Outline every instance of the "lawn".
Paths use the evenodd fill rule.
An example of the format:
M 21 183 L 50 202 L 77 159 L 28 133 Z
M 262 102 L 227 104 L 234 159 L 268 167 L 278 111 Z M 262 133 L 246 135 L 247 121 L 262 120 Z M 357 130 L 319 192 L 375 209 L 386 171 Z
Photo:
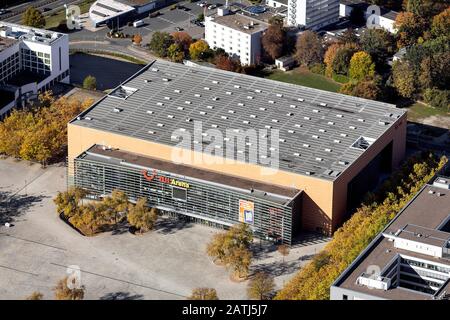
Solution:
M 425 118 L 432 116 L 450 116 L 450 115 L 447 111 L 431 107 L 419 102 L 416 102 L 408 108 L 408 120 L 413 121 L 419 120 Z
M 277 70 L 266 77 L 273 80 L 295 84 L 318 89 L 334 92 L 338 92 L 341 86 L 340 84 L 324 76 L 310 72 L 308 69 L 298 68 L 291 71 L 285 72 Z
M 56 12 L 50 15 L 45 18 L 46 22 L 45 29 L 56 28 L 60 23 L 62 21 L 66 19 L 66 15 L 65 8 L 61 10 Z M 78 4 L 78 5 L 80 9 L 80 13 L 83 14 L 88 12 L 90 7 L 94 1 L 92 0 L 86 0 L 82 2 Z

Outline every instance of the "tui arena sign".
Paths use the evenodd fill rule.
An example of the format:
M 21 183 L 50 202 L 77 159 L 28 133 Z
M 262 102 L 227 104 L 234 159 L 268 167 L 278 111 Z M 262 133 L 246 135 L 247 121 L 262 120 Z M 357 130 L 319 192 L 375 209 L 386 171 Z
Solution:
M 158 175 L 156 170 L 154 169 L 153 169 L 151 174 L 149 174 L 147 170 L 142 170 L 142 173 L 144 177 L 147 181 L 151 181 L 155 180 L 160 182 L 163 183 L 172 185 L 178 187 L 188 189 L 190 188 L 190 184 L 186 182 L 172 178 L 171 178 L 164 176 Z

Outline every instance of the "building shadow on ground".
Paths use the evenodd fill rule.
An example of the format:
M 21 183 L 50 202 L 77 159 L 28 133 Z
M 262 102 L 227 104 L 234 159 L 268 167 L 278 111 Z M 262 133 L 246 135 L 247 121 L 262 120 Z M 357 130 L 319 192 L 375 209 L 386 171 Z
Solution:
M 46 196 L 17 195 L 8 192 L 0 191 L 0 224 L 11 223 L 15 221 L 19 217 L 25 213 L 32 206 L 37 203 L 42 201 Z
M 143 295 L 138 294 L 132 295 L 128 292 L 112 292 L 100 297 L 100 300 L 143 300 Z

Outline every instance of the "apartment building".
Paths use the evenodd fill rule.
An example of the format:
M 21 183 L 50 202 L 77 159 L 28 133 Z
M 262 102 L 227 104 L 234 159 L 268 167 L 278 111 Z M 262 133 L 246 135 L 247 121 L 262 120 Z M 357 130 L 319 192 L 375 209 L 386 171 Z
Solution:
M 339 21 L 339 0 L 288 0 L 288 12 L 287 23 L 289 26 L 300 27 L 304 27 L 308 29 L 317 30 L 335 22 Z
M 57 82 L 62 82 L 69 83 L 70 79 L 69 72 L 69 40 L 67 35 L 60 33 L 28 27 L 6 22 L 0 22 L 0 91 L 1 89 L 5 96 L 7 91 L 12 97 L 0 106 L 0 117 L 4 116 L 12 108 L 18 103 L 30 96 L 49 89 Z
M 257 64 L 261 57 L 261 37 L 263 33 L 268 27 L 267 23 L 239 13 L 232 13 L 226 8 L 219 8 L 218 13 L 214 15 L 205 17 L 205 39 L 211 48 L 221 48 L 231 56 L 239 58 L 241 64 L 248 65 Z

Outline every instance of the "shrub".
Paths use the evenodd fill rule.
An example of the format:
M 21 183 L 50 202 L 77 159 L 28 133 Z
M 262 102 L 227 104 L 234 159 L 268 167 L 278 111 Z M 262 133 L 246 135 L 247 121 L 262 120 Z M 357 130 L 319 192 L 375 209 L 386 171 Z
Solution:
M 90 75 L 88 75 L 83 81 L 83 88 L 89 90 L 96 90 L 97 85 L 96 78 Z
M 84 298 L 85 290 L 84 286 L 80 286 L 79 288 L 74 287 L 76 286 L 75 280 L 71 280 L 70 281 L 68 277 L 66 277 L 60 280 L 59 280 L 55 288 L 54 289 L 55 295 L 55 299 L 58 300 L 81 300 Z M 71 284 L 69 288 L 68 282 L 71 281 Z
M 325 75 L 325 65 L 321 63 L 315 63 L 317 64 L 313 64 L 309 69 L 311 72 L 322 75 Z
M 430 89 L 426 89 L 423 94 L 424 99 L 426 103 L 430 104 L 433 107 L 445 110 L 450 111 L 450 91 L 448 90 Z

